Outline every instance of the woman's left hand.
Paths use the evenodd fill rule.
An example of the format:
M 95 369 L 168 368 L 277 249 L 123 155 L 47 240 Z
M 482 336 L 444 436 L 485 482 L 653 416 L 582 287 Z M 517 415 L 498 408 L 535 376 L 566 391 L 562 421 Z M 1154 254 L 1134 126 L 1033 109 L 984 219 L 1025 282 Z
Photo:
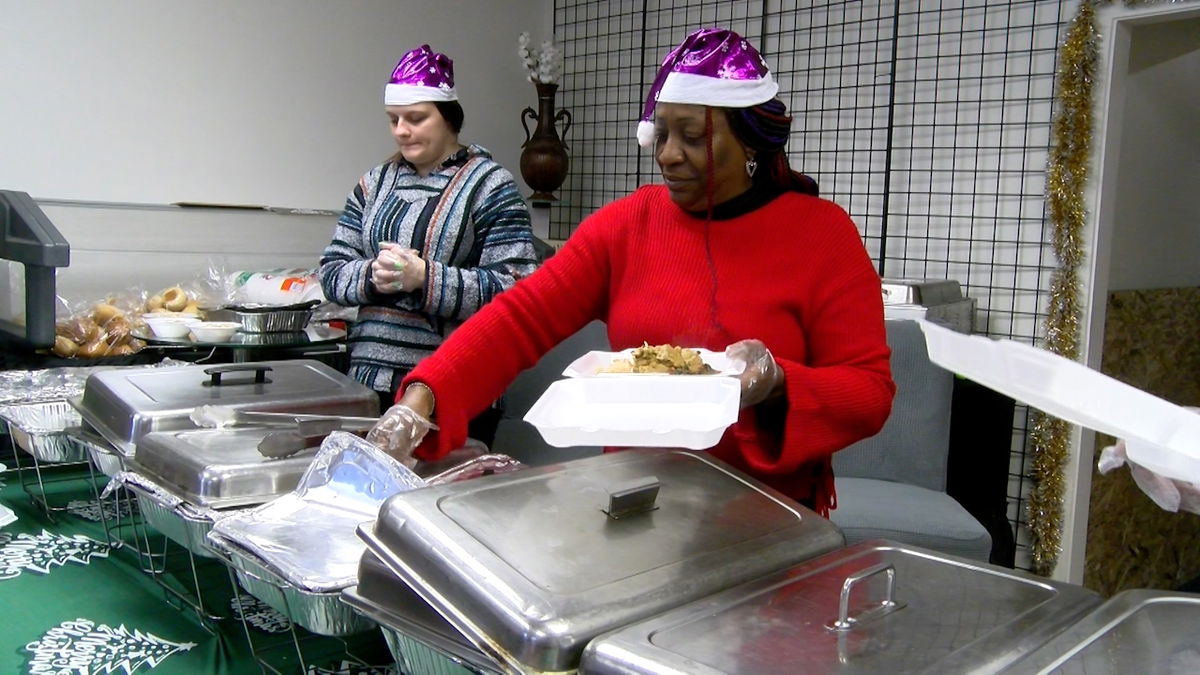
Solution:
M 746 339 L 728 346 L 724 352 L 730 360 L 745 362 L 745 367 L 739 376 L 741 385 L 740 408 L 746 408 L 758 404 L 781 393 L 784 385 L 784 373 L 764 343 L 756 339 Z

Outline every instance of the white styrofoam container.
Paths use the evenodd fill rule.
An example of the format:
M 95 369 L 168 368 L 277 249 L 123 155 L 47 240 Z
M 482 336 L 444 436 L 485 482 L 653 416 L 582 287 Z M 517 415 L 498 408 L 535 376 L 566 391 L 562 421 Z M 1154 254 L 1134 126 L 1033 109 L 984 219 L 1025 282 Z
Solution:
M 590 351 L 571 362 L 562 374 L 566 377 L 626 377 L 631 376 L 644 377 L 661 375 L 652 373 L 608 373 L 598 372 L 616 360 L 630 359 L 635 347 L 621 351 Z M 716 371 L 706 376 L 725 376 L 741 374 L 745 367 L 744 362 L 731 360 L 722 352 L 717 352 L 702 348 L 691 348 L 697 352 L 702 360 Z
M 1124 439 L 1129 460 L 1162 475 L 1179 480 L 1200 482 L 1200 415 L 1051 352 L 1014 341 L 961 334 L 926 321 L 921 321 L 930 360 L 944 368 L 1069 422 Z
M 727 427 L 737 419 L 739 409 L 740 383 L 735 377 L 696 377 L 676 375 L 638 375 L 612 378 L 585 377 L 564 379 L 553 383 L 525 415 L 524 419 L 538 429 L 547 443 L 556 447 L 592 446 L 709 448 L 716 445 Z

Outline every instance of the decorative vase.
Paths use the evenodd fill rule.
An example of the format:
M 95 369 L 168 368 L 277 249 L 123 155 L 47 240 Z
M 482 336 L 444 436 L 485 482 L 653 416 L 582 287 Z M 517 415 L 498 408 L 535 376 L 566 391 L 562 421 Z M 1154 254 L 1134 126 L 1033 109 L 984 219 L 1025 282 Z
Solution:
M 570 112 L 564 109 L 554 112 L 557 84 L 535 82 L 538 99 L 538 110 L 528 107 L 522 111 L 521 120 L 526 136 L 520 160 L 520 171 L 527 185 L 535 191 L 529 198 L 535 202 L 557 201 L 551 193 L 559 188 L 565 179 L 569 166 L 569 161 L 565 139 L 572 120 Z M 527 123 L 527 117 L 537 121 L 537 125 L 531 136 Z M 560 120 L 566 120 L 561 139 L 555 126 Z

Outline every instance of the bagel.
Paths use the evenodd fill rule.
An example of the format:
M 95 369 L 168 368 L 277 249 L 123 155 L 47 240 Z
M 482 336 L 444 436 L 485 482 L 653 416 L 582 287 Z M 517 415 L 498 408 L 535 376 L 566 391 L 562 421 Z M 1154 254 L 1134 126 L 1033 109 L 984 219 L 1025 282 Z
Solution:
M 199 305 L 195 300 L 191 300 L 188 304 L 182 311 L 183 314 L 190 314 L 199 316 L 201 312 Z
M 187 294 L 182 288 L 175 286 L 162 291 L 163 307 L 170 311 L 177 312 L 181 311 L 188 305 L 189 299 Z
M 68 358 L 75 356 L 80 346 L 75 342 L 61 335 L 56 335 L 52 351 L 56 355 L 61 357 Z
M 164 297 L 160 294 L 155 294 L 146 300 L 146 307 L 147 313 L 151 313 L 161 311 L 164 305 Z
M 119 317 L 124 317 L 124 312 L 114 305 L 107 303 L 100 303 L 93 308 L 92 315 L 92 319 L 101 326 L 103 326 L 113 319 Z

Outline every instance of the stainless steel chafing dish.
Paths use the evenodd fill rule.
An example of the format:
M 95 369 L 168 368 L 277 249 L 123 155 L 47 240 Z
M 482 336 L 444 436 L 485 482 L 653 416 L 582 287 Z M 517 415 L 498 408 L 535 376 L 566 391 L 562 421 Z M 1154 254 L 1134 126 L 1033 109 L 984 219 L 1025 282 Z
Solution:
M 226 559 L 245 590 L 311 632 L 332 636 L 347 635 L 371 629 L 375 624 L 340 601 L 340 592 L 353 584 L 364 546 L 355 535 L 355 526 L 374 517 L 384 499 L 398 491 L 416 489 L 425 484 L 418 476 L 371 444 L 346 432 L 336 431 L 329 436 L 295 490 L 268 503 L 219 519 L 207 535 L 209 545 Z
M 133 458 L 129 463 L 130 470 L 152 478 L 193 504 L 218 509 L 260 504 L 293 490 L 313 459 L 315 448 L 287 457 L 275 459 L 264 457 L 257 449 L 258 444 L 265 436 L 278 432 L 276 428 L 234 428 L 220 429 L 193 429 L 181 431 L 148 433 L 138 440 Z
M 401 672 L 429 675 L 466 675 L 470 673 L 499 673 L 501 667 L 477 649 L 368 550 L 363 553 L 358 570 L 358 584 L 342 591 L 342 601 L 379 625 L 394 659 Z
M 843 546 L 842 533 L 825 519 L 737 471 L 700 453 L 677 450 L 638 449 L 398 494 L 385 501 L 373 526 L 358 528 L 370 551 L 500 668 L 528 672 L 557 672 L 575 669 L 585 645 L 597 635 Z M 386 597 L 365 597 L 370 590 L 360 586 L 357 592 L 376 605 L 387 606 Z
M 127 458 L 132 457 L 138 440 L 150 432 L 178 431 L 196 428 L 189 415 L 199 405 L 217 405 L 246 410 L 377 417 L 378 397 L 374 392 L 323 363 L 312 360 L 288 360 L 214 366 L 194 365 L 165 368 L 100 371 L 89 377 L 82 396 L 70 400 L 85 421 Z
M 754 580 L 600 637 L 587 646 L 580 670 L 590 673 L 714 675 L 720 673 L 795 673 L 801 668 L 822 673 L 995 673 L 1036 648 L 1100 602 L 1097 595 L 1080 587 L 1061 584 L 1017 571 L 940 554 L 906 545 L 879 540 L 861 543 Z
M 1005 673 L 1044 673 L 1114 675 L 1130 673 L 1179 674 L 1200 672 L 1200 594 L 1149 590 L 1129 590 L 1118 594 L 1006 671 Z

